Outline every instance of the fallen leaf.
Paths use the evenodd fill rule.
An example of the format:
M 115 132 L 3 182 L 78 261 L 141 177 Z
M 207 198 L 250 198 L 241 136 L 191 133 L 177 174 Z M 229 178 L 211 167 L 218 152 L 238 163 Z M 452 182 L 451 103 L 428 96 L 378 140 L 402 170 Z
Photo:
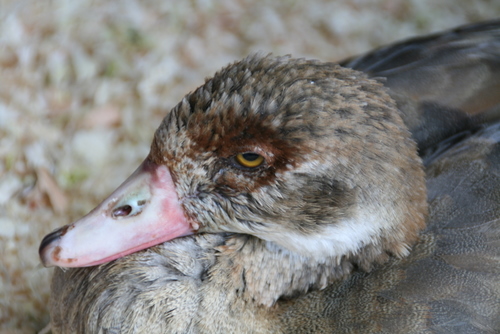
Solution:
M 42 167 L 36 169 L 37 180 L 37 184 L 36 186 L 39 192 L 47 195 L 51 206 L 56 213 L 61 213 L 65 211 L 68 206 L 68 198 L 64 192 L 59 186 L 54 178 L 46 168 Z
M 103 106 L 96 108 L 87 113 L 83 120 L 83 125 L 85 128 L 106 127 L 108 128 L 118 126 L 121 122 L 121 114 L 119 109 L 115 106 L 108 104 Z

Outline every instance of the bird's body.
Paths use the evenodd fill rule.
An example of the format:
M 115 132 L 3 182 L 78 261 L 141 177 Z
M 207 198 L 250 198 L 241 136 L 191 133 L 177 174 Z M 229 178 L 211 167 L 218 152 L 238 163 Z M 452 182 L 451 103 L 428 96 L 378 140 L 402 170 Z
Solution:
M 405 90 L 402 81 L 418 86 L 423 81 L 399 78 L 396 64 L 392 73 L 384 69 L 389 89 L 364 74 L 329 63 L 281 57 L 252 56 L 223 69 L 188 96 L 167 115 L 155 135 L 150 155 L 136 173 L 107 200 L 81 221 L 54 232 L 45 239 L 40 249 L 43 263 L 61 266 L 101 265 L 55 272 L 52 288 L 51 310 L 54 333 L 224 333 L 347 333 L 492 333 L 500 329 L 500 166 L 500 125 L 494 121 L 500 98 L 492 93 L 498 76 L 482 75 L 483 80 L 472 84 L 479 99 L 488 96 L 486 103 L 475 103 L 473 96 L 448 107 L 413 89 Z M 88 241 L 78 233 L 95 223 L 95 216 L 134 226 L 142 216 L 152 217 L 149 208 L 160 208 L 160 223 L 172 219 L 174 228 L 162 240 L 174 239 L 135 253 L 139 245 L 120 247 L 110 253 L 108 245 L 96 245 L 101 252 L 87 256 Z M 500 21 L 464 30 L 460 43 L 478 46 L 462 63 L 487 66 L 500 73 Z M 344 63 L 356 69 L 388 57 L 399 49 L 390 49 Z M 458 41 L 443 36 L 426 39 L 424 44 L 444 39 L 438 54 L 451 55 Z M 442 133 L 426 125 L 458 113 L 467 123 L 452 117 Z M 464 130 L 476 131 L 486 113 L 492 125 L 480 132 L 457 135 Z M 445 66 L 433 53 L 418 66 Z M 425 173 L 414 142 L 409 136 L 416 138 L 426 163 Z M 444 93 L 451 83 L 436 82 L 438 92 Z M 434 115 L 418 106 L 433 103 Z M 366 73 L 380 77 L 380 67 Z M 162 231 L 155 231 L 150 236 L 160 240 Z M 412 132 L 408 132 L 397 107 Z

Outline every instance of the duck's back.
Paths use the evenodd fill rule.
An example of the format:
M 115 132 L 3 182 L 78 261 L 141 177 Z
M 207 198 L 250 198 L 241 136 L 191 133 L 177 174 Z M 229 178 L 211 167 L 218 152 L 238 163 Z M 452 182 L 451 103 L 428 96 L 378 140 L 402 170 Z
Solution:
M 471 136 L 434 157 L 426 168 L 430 213 L 428 227 L 408 258 L 393 261 L 369 273 L 357 273 L 347 280 L 333 285 L 322 291 L 312 293 L 295 301 L 282 301 L 280 319 L 286 328 L 284 332 L 305 333 L 319 332 L 352 333 L 498 333 L 500 329 L 500 205 L 500 123 Z
M 370 77 L 382 78 L 384 85 L 390 88 L 389 93 L 397 102 L 404 119 L 422 153 L 457 132 L 478 128 L 482 124 L 497 121 L 500 117 L 500 42 L 500 19 L 461 27 L 442 33 L 412 39 L 377 49 L 364 55 L 350 58 L 340 62 L 342 66 L 351 68 L 367 73 Z

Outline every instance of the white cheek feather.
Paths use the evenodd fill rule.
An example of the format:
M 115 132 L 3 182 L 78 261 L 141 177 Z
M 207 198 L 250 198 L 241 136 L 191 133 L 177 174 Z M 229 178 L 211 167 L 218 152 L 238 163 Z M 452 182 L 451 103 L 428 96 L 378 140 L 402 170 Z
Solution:
M 324 227 L 322 231 L 316 234 L 305 235 L 295 232 L 280 232 L 274 233 L 267 231 L 258 237 L 277 244 L 291 251 L 301 255 L 319 260 L 329 257 L 338 257 L 350 253 L 356 253 L 359 249 L 368 244 L 376 242 L 376 236 L 380 234 L 380 230 L 387 224 L 384 220 L 379 219 L 373 214 L 361 214 L 354 218 L 346 219 Z

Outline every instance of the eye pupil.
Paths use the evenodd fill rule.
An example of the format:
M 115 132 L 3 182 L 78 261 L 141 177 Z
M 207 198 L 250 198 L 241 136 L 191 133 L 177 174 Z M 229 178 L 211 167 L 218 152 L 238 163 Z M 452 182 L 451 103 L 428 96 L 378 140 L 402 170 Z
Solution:
M 261 157 L 260 155 L 253 153 L 243 153 L 242 155 L 244 159 L 252 162 L 255 161 Z

